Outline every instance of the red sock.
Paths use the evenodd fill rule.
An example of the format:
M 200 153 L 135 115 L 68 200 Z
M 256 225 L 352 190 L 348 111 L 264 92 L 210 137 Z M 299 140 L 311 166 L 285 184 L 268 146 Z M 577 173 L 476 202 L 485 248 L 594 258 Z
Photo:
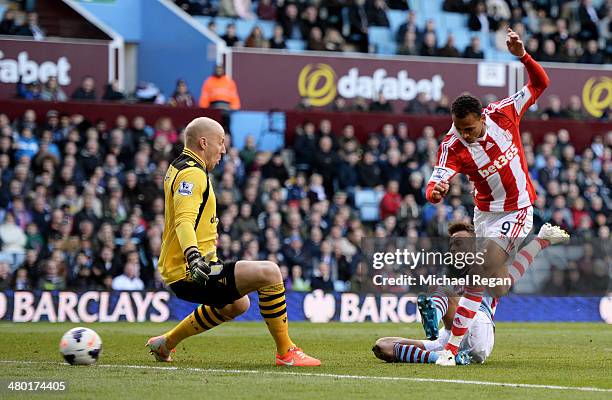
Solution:
M 468 287 L 459 301 L 455 314 L 451 331 L 451 336 L 444 349 L 450 350 L 456 355 L 462 340 L 466 332 L 467 332 L 476 313 L 480 307 L 482 300 L 484 288 L 480 287 Z

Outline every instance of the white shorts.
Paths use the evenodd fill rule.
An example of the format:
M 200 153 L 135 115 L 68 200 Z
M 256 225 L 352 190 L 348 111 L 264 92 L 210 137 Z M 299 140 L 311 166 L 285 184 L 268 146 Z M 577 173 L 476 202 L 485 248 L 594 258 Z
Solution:
M 483 311 L 479 310 L 476 314 L 469 330 L 462 340 L 459 350 L 468 352 L 474 363 L 483 363 L 490 355 L 494 346 L 494 333 L 495 327 L 488 314 Z M 424 340 L 423 344 L 426 351 L 439 351 L 443 350 L 450 337 L 450 331 L 445 329 L 441 331 L 438 339 L 434 341 Z
M 533 226 L 533 207 L 529 206 L 519 210 L 510 212 L 487 212 L 481 211 L 477 208 L 474 209 L 474 219 L 475 233 L 477 238 L 489 239 L 495 242 L 510 255 L 517 249 L 530 232 Z

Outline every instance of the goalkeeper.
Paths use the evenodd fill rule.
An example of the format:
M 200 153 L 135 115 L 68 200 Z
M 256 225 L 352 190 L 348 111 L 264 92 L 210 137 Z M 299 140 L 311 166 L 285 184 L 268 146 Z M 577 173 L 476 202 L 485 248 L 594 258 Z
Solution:
M 146 345 L 157 361 L 172 362 L 171 354 L 179 343 L 188 337 L 205 332 L 244 313 L 250 305 L 247 293 L 258 291 L 260 311 L 277 346 L 276 365 L 285 366 L 319 366 L 320 361 L 305 354 L 293 343 L 288 334 L 287 310 L 285 300 L 285 291 L 281 274 L 277 265 L 267 261 L 249 261 L 223 262 L 216 257 L 217 224 L 215 195 L 209 173 L 219 162 L 225 151 L 225 134 L 221 125 L 210 118 L 195 118 L 185 129 L 185 147 L 180 156 L 171 163 L 166 174 L 164 183 L 165 201 L 165 225 L 158 268 L 164 280 L 178 298 L 200 304 L 194 311 L 170 331 L 160 336 L 150 338 Z

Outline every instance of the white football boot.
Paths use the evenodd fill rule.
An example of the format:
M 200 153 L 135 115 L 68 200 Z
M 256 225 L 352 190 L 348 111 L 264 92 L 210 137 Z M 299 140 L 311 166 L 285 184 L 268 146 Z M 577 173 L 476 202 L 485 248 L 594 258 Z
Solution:
M 441 351 L 437 352 L 438 356 L 438 360 L 437 358 L 435 365 L 445 366 L 456 366 L 455 356 L 450 350 L 446 350 L 446 349 Z
M 150 354 L 154 355 L 155 359 L 160 362 L 172 362 L 171 353 L 175 353 L 175 349 L 168 349 L 166 345 L 166 339 L 164 335 L 160 335 L 162 336 L 153 337 L 148 340 L 145 346 L 149 348 Z
M 565 242 L 570 239 L 570 235 L 565 231 L 558 226 L 552 225 L 546 222 L 541 228 L 538 234 L 538 238 L 548 241 L 552 245 L 553 245 Z

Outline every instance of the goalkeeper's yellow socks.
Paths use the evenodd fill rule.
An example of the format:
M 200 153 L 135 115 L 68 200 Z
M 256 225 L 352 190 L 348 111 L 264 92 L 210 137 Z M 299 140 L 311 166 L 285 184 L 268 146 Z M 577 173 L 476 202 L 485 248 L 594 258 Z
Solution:
M 284 355 L 290 348 L 295 347 L 288 334 L 288 326 L 287 311 L 285 299 L 285 289 L 283 283 L 281 282 L 273 285 L 266 286 L 258 290 L 260 312 L 266 323 L 270 332 L 274 339 L 277 347 L 277 351 L 280 356 Z
M 219 325 L 227 320 L 218 310 L 213 307 L 206 305 L 200 305 L 188 316 L 170 331 L 164 335 L 166 339 L 166 345 L 169 349 L 173 349 L 183 340 L 188 337 L 202 333 Z

